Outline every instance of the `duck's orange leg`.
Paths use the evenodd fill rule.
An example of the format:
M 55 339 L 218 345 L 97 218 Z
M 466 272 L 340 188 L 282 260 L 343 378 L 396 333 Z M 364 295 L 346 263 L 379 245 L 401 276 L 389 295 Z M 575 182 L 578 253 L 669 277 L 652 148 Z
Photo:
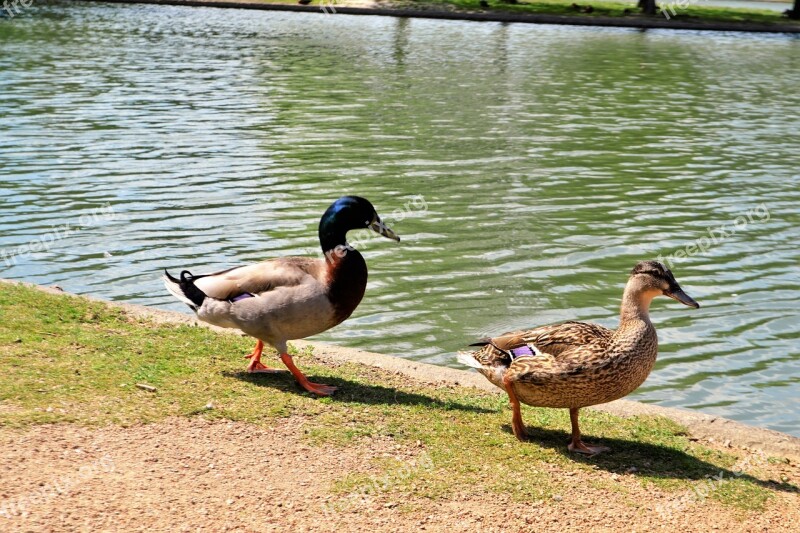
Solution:
M 337 389 L 337 387 L 323 384 L 314 383 L 310 382 L 304 374 L 294 365 L 292 357 L 288 353 L 284 353 L 279 356 L 283 362 L 301 386 L 306 390 L 320 396 L 331 396 Z
M 578 422 L 578 408 L 570 408 L 570 414 L 572 429 L 572 437 L 568 447 L 570 452 L 586 454 L 587 455 L 595 455 L 599 453 L 610 451 L 610 448 L 603 446 L 588 446 L 582 442 Z
M 262 341 L 259 339 L 253 351 L 254 352 L 244 357 L 251 360 L 246 370 L 249 373 L 278 373 L 283 372 L 283 370 L 270 368 L 261 363 L 261 358 L 264 346 Z
M 523 442 L 527 440 L 527 434 L 522 420 L 521 413 L 520 403 L 513 389 L 513 383 L 511 380 L 504 377 L 503 381 L 512 407 L 512 430 L 517 439 Z

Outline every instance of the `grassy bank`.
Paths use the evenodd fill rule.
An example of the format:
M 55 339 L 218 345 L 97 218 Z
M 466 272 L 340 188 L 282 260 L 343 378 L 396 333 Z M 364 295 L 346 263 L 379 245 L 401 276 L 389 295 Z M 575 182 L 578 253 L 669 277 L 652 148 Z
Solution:
M 377 460 L 368 473 L 345 473 L 326 490 L 343 497 L 368 484 L 389 497 L 407 500 L 445 501 L 465 492 L 491 500 L 498 497 L 550 506 L 568 505 L 563 496 L 583 487 L 645 513 L 656 513 L 659 504 L 690 499 L 692 512 L 701 513 L 704 508 L 733 510 L 742 522 L 768 509 L 780 513 L 797 505 L 797 467 L 778 457 L 760 457 L 750 452 L 691 440 L 684 429 L 669 419 L 653 417 L 621 418 L 589 411 L 581 419 L 587 441 L 611 446 L 614 452 L 590 458 L 567 454 L 569 419 L 564 410 L 525 408 L 523 413 L 533 440 L 521 445 L 509 430 L 510 415 L 505 397 L 470 389 L 425 385 L 379 369 L 351 364 L 321 364 L 313 353 L 297 353 L 297 363 L 312 379 L 340 387 L 333 398 L 317 399 L 302 391 L 287 374 L 251 376 L 243 373 L 245 355 L 253 348 L 250 340 L 193 326 L 161 324 L 117 308 L 79 298 L 49 295 L 25 286 L 0 284 L 0 433 L 25 431 L 42 424 L 62 423 L 91 428 L 158 423 L 172 418 L 241 421 L 264 429 L 296 417 L 303 419 L 302 442 L 324 455 L 389 439 L 398 447 L 424 453 L 428 467 L 411 469 L 393 458 Z M 709 488 L 699 501 L 697 486 Z M 137 384 L 152 386 L 156 391 L 141 389 Z

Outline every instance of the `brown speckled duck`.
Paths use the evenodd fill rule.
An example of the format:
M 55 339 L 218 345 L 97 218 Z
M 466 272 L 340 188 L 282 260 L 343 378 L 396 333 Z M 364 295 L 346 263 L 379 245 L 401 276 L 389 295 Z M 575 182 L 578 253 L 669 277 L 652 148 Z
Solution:
M 285 257 L 205 275 L 194 275 L 183 269 L 178 279 L 165 272 L 164 282 L 168 291 L 191 308 L 200 320 L 221 327 L 238 329 L 258 340 L 246 371 L 253 373 L 269 373 L 278 371 L 261 364 L 264 342 L 277 349 L 282 361 L 304 389 L 319 396 L 330 396 L 337 387 L 310 382 L 296 366 L 287 351 L 287 340 L 304 338 L 328 330 L 348 318 L 362 300 L 367 282 L 367 267 L 363 256 L 346 242 L 346 233 L 351 230 L 367 228 L 398 242 L 400 238 L 383 223 L 370 202 L 358 196 L 343 196 L 336 201 L 323 213 L 319 226 L 319 238 L 324 258 Z
M 615 331 L 592 323 L 569 322 L 507 333 L 497 337 L 483 339 L 470 346 L 482 346 L 478 351 L 459 354 L 459 361 L 468 366 L 476 368 L 494 384 L 507 392 L 513 410 L 512 423 L 513 432 L 519 440 L 526 440 L 526 433 L 521 417 L 520 402 L 537 407 L 569 408 L 573 435 L 568 447 L 570 451 L 591 455 L 610 450 L 601 446 L 588 446 L 581 441 L 578 419 L 579 408 L 610 402 L 628 395 L 644 382 L 655 364 L 658 348 L 656 331 L 649 317 L 649 305 L 656 296 L 665 295 L 693 308 L 699 308 L 699 304 L 683 291 L 669 269 L 657 261 L 644 261 L 637 264 L 632 271 L 623 294 L 619 326 Z

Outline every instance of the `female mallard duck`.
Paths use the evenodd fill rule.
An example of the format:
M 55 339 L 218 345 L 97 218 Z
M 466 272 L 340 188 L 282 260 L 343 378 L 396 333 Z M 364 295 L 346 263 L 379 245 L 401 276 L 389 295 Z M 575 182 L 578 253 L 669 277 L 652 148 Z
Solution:
M 632 271 L 623 294 L 619 326 L 615 331 L 592 323 L 571 322 L 506 333 L 498 337 L 482 339 L 471 346 L 483 346 L 475 352 L 459 354 L 459 359 L 463 364 L 476 368 L 494 384 L 507 392 L 513 410 L 512 423 L 513 432 L 519 440 L 525 440 L 526 434 L 520 411 L 520 402 L 537 407 L 569 408 L 573 435 L 568 447 L 570 451 L 592 455 L 609 449 L 601 446 L 587 446 L 581 440 L 578 422 L 579 408 L 613 401 L 626 396 L 642 384 L 653 368 L 657 354 L 657 334 L 648 316 L 650 303 L 656 296 L 665 295 L 691 307 L 699 308 L 699 304 L 683 291 L 669 269 L 659 262 L 645 261 L 637 264 Z
M 271 345 L 279 352 L 282 361 L 304 389 L 320 396 L 329 396 L 337 387 L 309 382 L 305 375 L 296 367 L 287 352 L 287 341 L 306 337 L 326 331 L 347 319 L 360 303 L 365 291 L 368 273 L 365 261 L 361 254 L 346 242 L 348 230 L 368 228 L 388 238 L 400 241 L 399 237 L 383 223 L 370 202 L 357 196 L 345 196 L 334 202 L 322 216 L 319 226 L 319 238 L 325 259 L 301 257 L 280 258 L 205 275 L 193 275 L 187 270 L 182 271 L 178 280 L 167 272 L 163 280 L 168 291 L 191 308 L 200 320 L 221 327 L 238 329 L 258 340 L 246 371 L 254 373 L 269 373 L 278 371 L 261 364 L 264 343 Z

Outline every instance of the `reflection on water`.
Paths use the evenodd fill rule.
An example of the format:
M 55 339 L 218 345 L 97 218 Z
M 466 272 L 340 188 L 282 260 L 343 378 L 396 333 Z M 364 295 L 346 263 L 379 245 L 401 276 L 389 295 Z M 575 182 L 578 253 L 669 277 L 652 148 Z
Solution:
M 454 365 L 453 353 L 477 336 L 566 319 L 586 319 L 613 326 L 627 273 L 637 260 L 690 252 L 672 264 L 679 282 L 704 306 L 696 312 L 664 298 L 652 306 L 662 348 L 657 368 L 635 398 L 664 405 L 691 407 L 800 435 L 795 399 L 800 391 L 798 251 L 800 41 L 780 36 L 654 32 L 163 7 L 72 4 L 36 7 L 0 27 L 0 250 L 0 274 L 106 298 L 187 311 L 166 294 L 158 278 L 163 267 L 211 270 L 286 254 L 317 254 L 316 228 L 320 214 L 340 194 L 367 196 L 404 239 L 400 244 L 370 238 L 362 243 L 371 271 L 367 297 L 351 319 L 319 339 L 441 364 Z M 417 194 L 425 200 L 423 208 L 403 208 Z M 706 246 L 720 226 L 736 227 Z

